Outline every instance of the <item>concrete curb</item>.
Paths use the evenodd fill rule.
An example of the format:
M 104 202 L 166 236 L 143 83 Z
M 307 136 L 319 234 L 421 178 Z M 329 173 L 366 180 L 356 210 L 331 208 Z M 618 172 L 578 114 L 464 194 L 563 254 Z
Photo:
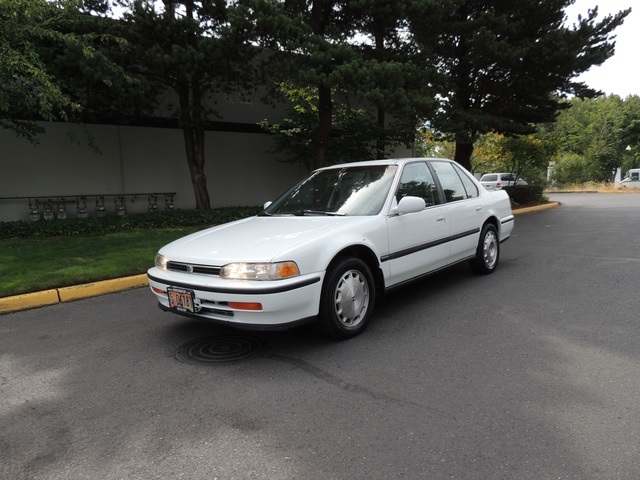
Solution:
M 534 212 L 538 211 L 545 210 L 559 206 L 561 202 L 552 202 L 545 204 L 531 207 L 527 207 L 519 209 L 513 211 L 514 215 L 523 214 Z
M 91 297 L 147 286 L 148 282 L 146 273 L 133 276 L 55 289 L 2 298 L 0 298 L 0 314 L 36 308 Z M 558 206 L 558 201 L 542 205 L 514 210 L 514 215 L 523 214 L 544 210 Z
M 24 310 L 91 297 L 142 287 L 148 285 L 147 274 L 141 274 L 133 276 L 96 282 L 74 286 L 37 292 L 2 298 L 0 298 L 0 314 Z

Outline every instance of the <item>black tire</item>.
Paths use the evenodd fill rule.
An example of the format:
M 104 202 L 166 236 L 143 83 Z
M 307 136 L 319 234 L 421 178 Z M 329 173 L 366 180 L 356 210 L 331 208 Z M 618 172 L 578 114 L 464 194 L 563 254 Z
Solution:
M 376 288 L 371 270 L 365 262 L 356 257 L 345 257 L 340 259 L 329 268 L 323 284 L 318 321 L 318 327 L 321 332 L 338 339 L 347 339 L 362 333 L 366 327 L 375 306 Z
M 500 254 L 500 243 L 498 233 L 496 227 L 492 224 L 485 224 L 482 230 L 476 252 L 476 258 L 470 261 L 469 263 L 473 271 L 479 274 L 489 274 L 494 272 L 498 265 Z

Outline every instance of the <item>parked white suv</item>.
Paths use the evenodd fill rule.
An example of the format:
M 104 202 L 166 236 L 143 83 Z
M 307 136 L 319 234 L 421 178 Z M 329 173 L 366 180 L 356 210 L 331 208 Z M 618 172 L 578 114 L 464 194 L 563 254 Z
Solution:
M 521 179 L 517 179 L 515 182 L 515 174 L 511 173 L 489 173 L 481 176 L 480 183 L 488 190 L 498 190 L 508 186 L 517 185 L 527 185 L 527 182 Z

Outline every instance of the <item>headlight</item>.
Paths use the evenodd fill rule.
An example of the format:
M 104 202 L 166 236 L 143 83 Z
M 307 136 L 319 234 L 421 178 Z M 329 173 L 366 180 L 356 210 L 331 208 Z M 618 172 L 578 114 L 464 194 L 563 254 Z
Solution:
M 289 262 L 269 263 L 236 263 L 228 264 L 222 267 L 220 273 L 220 277 L 224 279 L 257 280 L 273 280 L 284 279 L 300 275 L 296 262 Z
M 155 266 L 160 269 L 163 270 L 167 270 L 167 267 L 168 259 L 162 255 L 158 253 L 156 256 L 155 261 Z

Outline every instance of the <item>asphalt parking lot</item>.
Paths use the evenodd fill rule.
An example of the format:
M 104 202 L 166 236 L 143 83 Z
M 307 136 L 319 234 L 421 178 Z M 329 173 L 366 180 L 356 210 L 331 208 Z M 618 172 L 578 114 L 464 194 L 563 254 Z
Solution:
M 248 333 L 200 323 L 160 312 L 148 290 L 142 288 L 0 316 L 0 478 L 82 478 L 355 479 L 556 479 L 640 479 L 640 329 L 638 307 L 640 268 L 640 195 L 571 194 L 554 196 L 563 206 L 517 217 L 515 236 L 503 245 L 501 263 L 495 274 L 478 278 L 464 264 L 389 295 L 364 334 L 344 343 L 326 339 L 309 327 L 282 333 Z

